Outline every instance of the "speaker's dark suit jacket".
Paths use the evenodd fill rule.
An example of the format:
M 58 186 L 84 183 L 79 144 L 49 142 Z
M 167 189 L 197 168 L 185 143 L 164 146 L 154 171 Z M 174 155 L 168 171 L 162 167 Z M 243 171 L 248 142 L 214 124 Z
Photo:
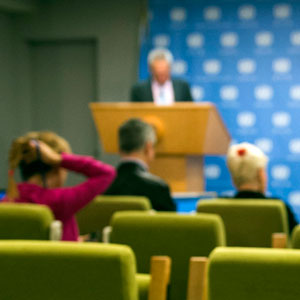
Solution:
M 275 197 L 271 198 L 266 197 L 265 195 L 259 192 L 249 191 L 240 191 L 233 197 L 235 198 L 244 199 L 242 198 L 249 199 L 279 199 Z M 288 220 L 289 232 L 291 233 L 293 229 L 298 223 L 291 208 L 288 204 L 284 202 L 287 212 Z
M 160 211 L 175 211 L 176 207 L 171 197 L 169 188 L 167 184 L 160 178 L 149 173 L 141 164 L 135 162 L 129 161 L 131 162 L 123 162 L 118 166 L 117 171 L 117 176 L 112 184 L 105 193 L 107 195 L 127 195 L 144 196 L 148 198 L 151 202 L 153 209 Z
M 131 101 L 136 102 L 153 102 L 153 97 L 152 93 L 151 80 L 149 79 L 150 80 L 143 81 L 136 84 L 132 87 L 131 92 Z M 178 79 L 174 79 L 172 78 L 171 80 L 173 85 L 175 102 L 176 101 L 193 101 L 189 85 L 188 83 L 182 80 Z

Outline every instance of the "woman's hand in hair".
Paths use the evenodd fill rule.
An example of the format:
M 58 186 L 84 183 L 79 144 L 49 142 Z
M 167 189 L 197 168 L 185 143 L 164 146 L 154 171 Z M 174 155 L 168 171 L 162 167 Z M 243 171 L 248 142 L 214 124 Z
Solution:
M 58 165 L 61 163 L 62 159 L 62 155 L 53 150 L 52 148 L 42 141 L 33 140 L 31 141 L 30 142 L 30 146 L 36 153 L 36 155 L 39 150 L 40 152 L 41 160 L 45 163 L 51 165 Z

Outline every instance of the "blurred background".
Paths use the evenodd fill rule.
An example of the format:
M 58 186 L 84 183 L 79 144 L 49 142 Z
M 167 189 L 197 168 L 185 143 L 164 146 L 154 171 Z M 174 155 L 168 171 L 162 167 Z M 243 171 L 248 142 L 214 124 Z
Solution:
M 53 130 L 69 140 L 75 153 L 93 155 L 115 165 L 117 158 L 104 153 L 98 140 L 87 104 L 92 101 L 111 102 L 128 101 L 130 87 L 138 80 L 149 76 L 146 59 L 149 50 L 155 47 L 164 47 L 171 50 L 175 58 L 172 74 L 190 81 L 195 102 L 208 101 L 215 103 L 231 135 L 234 142 L 248 141 L 257 145 L 271 158 L 268 169 L 269 179 L 268 192 L 290 203 L 298 215 L 300 214 L 300 109 L 300 0 L 254 0 L 250 1 L 236 0 L 164 0 L 98 1 L 42 0 L 38 1 L 12 0 L 0 0 L 0 187 L 5 188 L 7 180 L 7 153 L 12 139 L 30 130 Z M 232 193 L 233 189 L 223 157 L 207 157 L 205 163 L 206 190 L 228 195 Z M 76 183 L 76 176 L 69 180 Z

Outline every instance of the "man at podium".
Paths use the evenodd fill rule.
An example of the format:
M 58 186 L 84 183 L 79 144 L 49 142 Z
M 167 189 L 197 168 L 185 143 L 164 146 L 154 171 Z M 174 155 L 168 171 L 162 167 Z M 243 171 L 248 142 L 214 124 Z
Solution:
M 148 164 L 153 159 L 155 154 L 154 145 L 156 141 L 155 131 L 152 126 L 138 119 L 131 119 L 122 124 L 122 125 L 119 129 L 119 148 L 121 156 L 121 161 L 117 169 L 117 176 L 112 184 L 105 193 L 108 195 L 127 195 L 144 196 L 148 198 L 152 205 L 153 209 L 160 211 L 175 211 L 176 207 L 171 197 L 169 186 L 160 178 L 148 172 Z
M 170 105 L 177 101 L 191 101 L 193 100 L 191 95 L 190 88 L 188 83 L 180 79 L 171 78 L 171 68 L 173 57 L 170 51 L 166 49 L 158 48 L 151 51 L 148 56 L 148 65 L 152 75 L 150 79 L 140 82 L 134 85 L 131 90 L 131 101 L 136 102 L 153 102 L 158 105 Z

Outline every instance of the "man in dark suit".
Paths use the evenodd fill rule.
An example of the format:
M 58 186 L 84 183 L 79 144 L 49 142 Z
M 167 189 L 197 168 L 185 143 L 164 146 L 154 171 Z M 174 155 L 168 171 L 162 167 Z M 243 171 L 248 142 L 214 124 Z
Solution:
M 138 119 L 130 119 L 123 124 L 119 130 L 119 146 L 121 157 L 121 161 L 117 169 L 117 176 L 112 184 L 105 193 L 108 195 L 129 195 L 144 196 L 148 198 L 151 202 L 153 209 L 160 211 L 175 211 L 176 207 L 171 197 L 169 187 L 162 179 L 149 173 L 148 168 L 148 164 L 154 157 L 155 153 L 154 146 L 156 139 L 155 132 L 152 126 Z
M 172 54 L 168 50 L 164 49 L 154 49 L 149 53 L 148 58 L 148 64 L 152 75 L 150 79 L 140 82 L 134 85 L 131 90 L 131 101 L 136 102 L 153 102 L 159 105 L 169 105 L 177 101 L 193 101 L 188 83 L 180 79 L 171 78 L 170 74 L 171 72 L 171 66 L 173 59 Z

